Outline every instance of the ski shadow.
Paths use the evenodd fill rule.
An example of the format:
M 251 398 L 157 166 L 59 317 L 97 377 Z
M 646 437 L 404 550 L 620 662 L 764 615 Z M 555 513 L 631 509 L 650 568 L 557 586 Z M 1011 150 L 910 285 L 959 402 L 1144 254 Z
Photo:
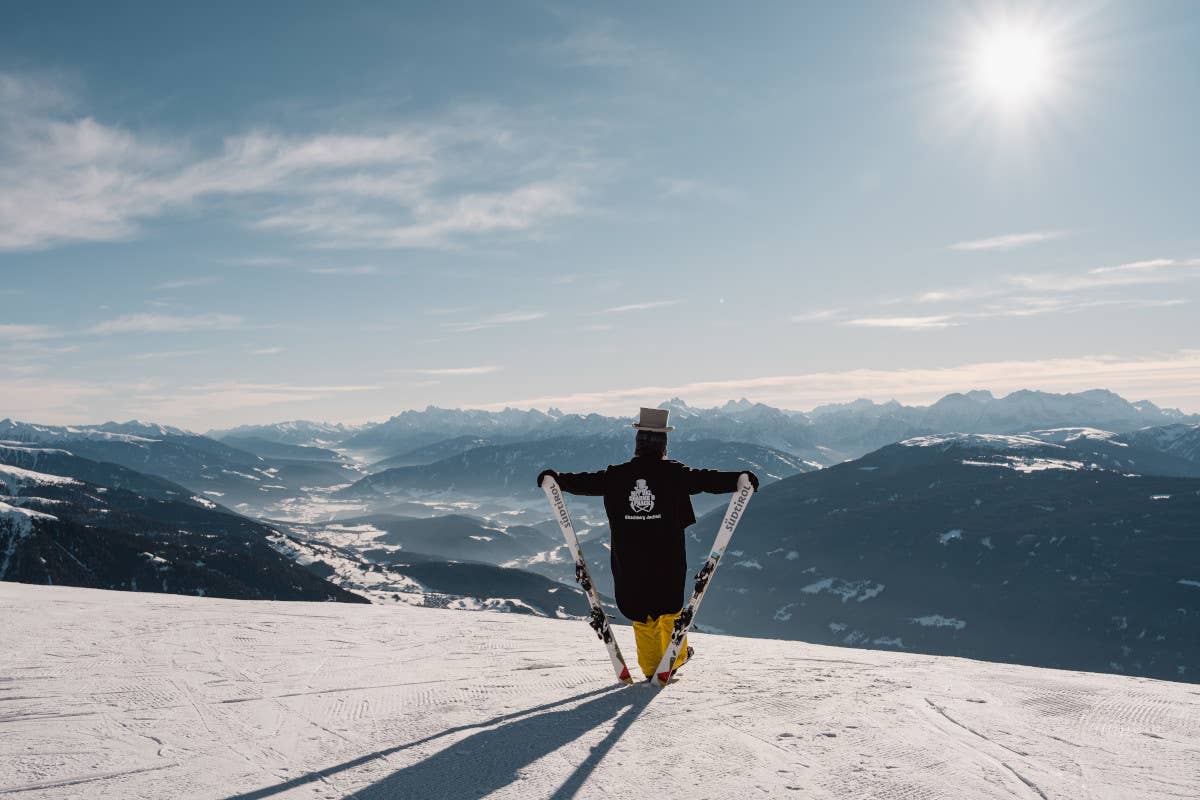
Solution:
M 413 798 L 436 798 L 440 800 L 475 800 L 518 781 L 520 771 L 542 757 L 574 741 L 598 727 L 615 720 L 612 730 L 599 742 L 560 787 L 550 796 L 549 800 L 571 800 L 599 763 L 657 694 L 646 686 L 608 691 L 577 706 L 527 716 L 472 735 L 351 795 L 358 800 L 397 800 Z
M 469 725 L 458 726 L 418 740 L 367 754 L 343 763 L 297 777 L 275 785 L 231 796 L 225 800 L 258 800 L 325 779 L 376 760 L 457 733 L 478 729 L 482 730 L 371 785 L 346 796 L 363 800 L 388 800 L 404 798 L 438 798 L 442 800 L 473 800 L 514 782 L 522 768 L 620 715 L 611 731 L 589 754 L 552 796 L 550 800 L 570 800 L 607 753 L 656 694 L 645 687 L 607 687 Z M 561 708 L 584 700 L 580 706 Z

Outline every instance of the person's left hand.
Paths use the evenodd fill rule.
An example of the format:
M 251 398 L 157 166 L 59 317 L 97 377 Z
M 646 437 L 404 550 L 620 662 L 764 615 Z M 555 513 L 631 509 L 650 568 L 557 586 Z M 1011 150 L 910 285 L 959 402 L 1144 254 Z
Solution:
M 742 474 L 745 474 L 750 482 L 755 492 L 759 491 L 759 480 L 753 471 L 746 471 Z
M 555 470 L 549 469 L 545 469 L 537 476 L 537 488 L 542 488 L 544 480 L 547 476 L 552 477 L 557 481 L 558 479 L 558 474 Z

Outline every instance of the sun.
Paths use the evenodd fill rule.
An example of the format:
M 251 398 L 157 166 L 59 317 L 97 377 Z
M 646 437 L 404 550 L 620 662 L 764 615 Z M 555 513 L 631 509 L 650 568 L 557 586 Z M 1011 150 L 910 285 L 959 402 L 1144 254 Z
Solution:
M 1030 27 L 1004 26 L 984 31 L 979 34 L 971 53 L 971 82 L 983 99 L 1010 108 L 1022 107 L 1045 97 L 1052 90 L 1055 76 L 1055 55 L 1052 43 L 1047 35 Z

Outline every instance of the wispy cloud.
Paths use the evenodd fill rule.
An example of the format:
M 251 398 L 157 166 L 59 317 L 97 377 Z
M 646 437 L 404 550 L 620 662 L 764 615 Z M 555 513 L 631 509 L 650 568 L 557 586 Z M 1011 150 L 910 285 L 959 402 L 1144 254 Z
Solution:
M 949 245 L 949 249 L 963 251 L 1007 250 L 1036 244 L 1060 238 L 1066 235 L 1066 231 L 1056 230 L 1049 231 L 1018 233 L 997 236 L 978 240 L 962 241 Z
M 249 267 L 266 266 L 282 266 L 290 264 L 291 260 L 287 258 L 274 256 L 264 256 L 260 257 L 250 257 L 228 258 L 222 259 L 218 262 L 230 266 L 245 266 Z
M 655 309 L 676 305 L 681 301 L 676 299 L 670 300 L 649 301 L 623 305 L 608 308 L 595 312 L 597 314 L 617 314 Z
M 553 218 L 577 213 L 581 186 L 565 182 L 535 182 L 501 192 L 477 192 L 446 201 L 429 200 L 412 209 L 409 222 L 397 225 L 396 216 L 377 210 L 356 210 L 334 206 L 324 201 L 259 219 L 254 226 L 263 229 L 283 229 L 315 239 L 322 247 L 439 248 L 462 236 L 495 233 L 527 231 Z
M 40 104 L 19 77 L 0 74 L 5 86 L 0 115 L 0 251 L 41 248 L 68 241 L 110 241 L 136 236 L 142 223 L 183 208 L 230 198 L 260 198 L 259 208 L 250 207 L 248 223 L 255 227 L 286 231 L 321 246 L 442 248 L 462 244 L 463 237 L 533 231 L 554 219 L 579 212 L 588 166 L 575 145 L 560 147 L 537 122 L 477 110 L 452 112 L 439 119 L 383 124 L 375 134 L 318 133 L 288 136 L 262 130 L 230 135 L 217 152 L 200 152 L 192 142 L 159 138 L 106 124 L 75 109 L 70 103 Z M 241 259 L 241 263 L 276 263 L 261 258 Z M 569 154 L 555 159 L 557 149 Z
M 1113 266 L 1096 268 L 1088 271 L 1092 274 L 1111 274 L 1115 273 L 1130 274 L 1145 274 L 1160 271 L 1167 268 L 1182 267 L 1193 267 L 1200 266 L 1200 259 L 1169 259 L 1160 258 L 1134 262 Z
M 225 415 L 229 410 L 282 407 L 297 407 L 334 396 L 380 391 L 380 386 L 346 384 L 308 385 L 220 382 L 208 384 L 156 389 L 138 393 L 124 403 L 132 414 L 158 419 L 169 419 L 181 424 L 191 421 L 211 419 L 214 414 Z
M 152 288 L 158 291 L 168 291 L 196 287 L 213 284 L 219 279 L 214 276 L 207 276 L 174 280 L 163 282 L 156 285 Z
M 987 304 L 974 310 L 953 312 L 940 315 L 924 316 L 870 317 L 846 320 L 842 324 L 861 327 L 890 328 L 915 330 L 954 327 L 965 324 L 969 320 L 980 320 L 994 318 L 1028 317 L 1056 313 L 1075 313 L 1096 308 L 1163 308 L 1187 304 L 1189 300 L 1182 298 L 1161 299 L 1128 297 L 1103 297 L 1093 298 L 1060 296 L 1008 296 L 1001 301 Z
M 240 316 L 222 313 L 208 313 L 188 316 L 144 313 L 126 315 L 99 323 L 91 328 L 90 332 L 96 334 L 140 333 L 169 333 L 208 330 L 228 330 L 241 327 L 244 319 Z
M 947 393 L 972 388 L 987 388 L 1000 394 L 1026 388 L 1063 392 L 1105 387 L 1135 399 L 1151 398 L 1200 410 L 1200 350 L 1183 350 L 1140 358 L 1110 354 L 1023 361 L 995 361 L 968 363 L 944 368 L 912 369 L 859 369 L 639 387 L 515 399 L 483 406 L 497 410 L 506 407 L 535 408 L 557 407 L 573 411 L 601 411 L 627 414 L 639 405 L 655 404 L 667 397 L 680 396 L 698 405 L 717 405 L 729 399 L 749 395 L 761 401 L 785 407 L 804 409 L 823 403 L 848 401 L 862 397 L 897 400 L 909 403 L 929 403 Z
M 5 376 L 3 383 L 3 415 L 17 419 L 54 424 L 64 424 L 78 421 L 91 415 L 94 405 L 99 399 L 124 391 L 125 387 L 115 384 L 104 385 L 99 383 L 58 376 L 25 375 L 17 377 L 7 365 L 0 364 Z
M 621 35 L 612 21 L 599 19 L 584 27 L 578 27 L 559 40 L 545 46 L 545 52 L 578 66 L 618 68 L 629 67 L 645 61 L 649 56 L 648 52 L 634 44 L 627 36 Z
M 934 316 L 910 316 L 870 317 L 858 318 L 845 321 L 846 325 L 859 327 L 892 328 L 916 330 L 925 329 L 935 329 L 951 327 L 961 324 L 955 321 L 953 315 L 936 315 Z
M 843 309 L 837 308 L 829 308 L 808 311 L 794 315 L 790 318 L 792 322 L 800 323 L 821 322 L 835 320 L 843 313 Z
M 681 178 L 659 178 L 658 183 L 661 196 L 665 198 L 693 198 L 718 201 L 726 203 L 736 200 L 738 196 L 737 192 L 729 188 L 701 180 Z
M 1053 292 L 1073 292 L 1084 290 L 1171 283 L 1188 280 L 1200 279 L 1200 258 L 1186 259 L 1172 259 L 1160 258 L 1092 269 L 1085 274 L 1063 274 L 1049 273 L 1006 276 L 1007 283 L 1027 290 Z
M 442 327 L 457 332 L 471 332 L 501 326 L 536 321 L 546 317 L 548 313 L 540 311 L 511 311 L 489 316 L 478 320 L 442 323 Z
M 502 367 L 493 365 L 488 365 L 484 366 L 480 366 L 449 368 L 417 369 L 412 371 L 423 375 L 434 376 L 467 376 L 491 374 L 501 371 Z
M 138 353 L 131 356 L 134 360 L 142 361 L 161 360 L 169 360 L 207 354 L 213 351 L 202 349 L 179 349 L 181 350 L 159 351 L 155 351 Z
M 1169 284 L 1200 279 L 1200 258 L 1159 258 L 1095 268 L 1083 272 L 1002 275 L 991 284 L 929 289 L 907 297 L 892 297 L 875 302 L 875 307 L 915 306 L 910 314 L 873 314 L 867 306 L 854 312 L 837 309 L 816 310 L 791 317 L 794 322 L 827 322 L 858 327 L 922 330 L 941 329 L 963 325 L 973 320 L 1008 317 L 1024 317 L 1057 313 L 1074 313 L 1101 307 L 1135 309 L 1162 308 L 1186 304 L 1189 298 L 1139 296 L 1128 291 L 1136 287 Z M 937 314 L 929 313 L 929 307 L 939 305 L 951 309 Z
M 323 267 L 310 268 L 308 272 L 319 275 L 339 275 L 343 276 L 356 275 L 375 275 L 380 273 L 380 269 L 372 265 L 363 265 L 359 266 Z
M 284 352 L 285 348 L 277 346 L 270 347 L 260 348 L 250 350 L 249 353 L 256 356 L 268 356 L 280 354 Z
M 0 341 L 29 341 L 52 338 L 61 335 L 58 330 L 49 326 L 40 324 L 26 324 L 0 323 Z

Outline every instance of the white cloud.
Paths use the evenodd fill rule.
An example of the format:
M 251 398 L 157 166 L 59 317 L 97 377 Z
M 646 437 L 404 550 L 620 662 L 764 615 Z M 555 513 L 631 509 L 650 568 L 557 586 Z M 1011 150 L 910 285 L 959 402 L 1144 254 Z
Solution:
M 593 313 L 600 314 L 616 314 L 648 310 L 672 306 L 677 304 L 681 301 L 677 300 L 669 300 L 649 301 L 638 303 L 617 306 L 604 309 Z
M 852 326 L 864 327 L 911 329 L 935 329 L 955 326 L 962 323 L 954 321 L 956 317 L 952 315 L 936 315 L 934 316 L 904 316 L 882 317 L 869 317 L 847 320 L 844 324 Z
M 1160 271 L 1162 268 L 1196 266 L 1200 265 L 1200 259 L 1194 259 L 1184 260 L 1159 258 L 1127 263 L 1115 266 L 1095 268 L 1088 271 L 1092 274 L 1127 273 L 1146 273 Z
M 835 320 L 841 315 L 843 310 L 839 308 L 830 308 L 813 310 L 791 316 L 791 321 L 798 323 L 821 322 Z
M 180 350 L 143 352 L 130 356 L 132 359 L 141 361 L 156 360 L 169 360 L 179 358 L 183 358 L 211 353 L 211 350 L 199 349 L 184 349 Z
M 1200 279 L 1200 259 L 1155 259 L 1114 266 L 1093 269 L 1082 275 L 1044 274 L 1011 275 L 1006 278 L 1008 282 L 1021 288 L 1051 292 L 1075 292 L 1086 290 L 1174 283 L 1189 280 Z
M 592 67 L 628 67 L 644 60 L 647 54 L 635 45 L 625 36 L 620 35 L 611 21 L 599 21 L 587 27 L 580 27 L 546 48 L 547 52 L 561 57 L 573 64 Z
M 22 420 L 55 424 L 76 422 L 90 417 L 94 403 L 99 399 L 120 391 L 122 387 L 56 377 L 28 376 L 15 376 L 6 365 L 0 365 L 4 368 L 3 391 L 3 410 L 0 415 Z
M 658 182 L 661 196 L 665 198 L 693 198 L 718 201 L 728 203 L 737 199 L 738 193 L 731 189 L 701 180 L 680 178 L 660 178 Z
M 98 334 L 135 333 L 162 333 L 185 332 L 203 330 L 228 330 L 240 327 L 244 321 L 240 316 L 222 313 L 210 313 L 186 316 L 144 313 L 136 313 L 101 322 L 91 328 L 89 332 Z
M 290 259 L 272 256 L 265 256 L 261 257 L 251 257 L 231 258 L 221 259 L 219 263 L 234 266 L 282 266 L 291 263 Z
M 970 311 L 962 311 L 930 316 L 871 317 L 848 320 L 841 324 L 864 327 L 911 329 L 936 329 L 963 325 L 968 320 L 1013 317 L 1026 317 L 1054 313 L 1075 313 L 1089 309 L 1105 307 L 1114 308 L 1160 308 L 1182 305 L 1190 302 L 1182 298 L 1160 299 L 1146 299 L 1127 297 L 1102 297 L 1098 298 L 1072 297 L 1063 295 L 1043 296 L 1017 296 L 1013 295 Z
M 546 312 L 536 311 L 511 311 L 493 315 L 474 321 L 442 323 L 442 327 L 458 332 L 471 332 L 501 326 L 541 320 L 547 316 Z
M 413 371 L 419 374 L 431 376 L 465 376 L 491 374 L 501 371 L 502 367 L 491 365 L 481 366 L 450 368 L 417 369 Z
M 638 405 L 658 404 L 665 397 L 680 396 L 697 405 L 718 405 L 731 398 L 747 395 L 778 406 L 804 409 L 823 403 L 848 401 L 859 398 L 894 399 L 908 403 L 930 403 L 947 393 L 972 388 L 987 388 L 1001 394 L 1024 388 L 1063 392 L 1105 387 L 1134 399 L 1150 398 L 1200 411 L 1200 350 L 1183 350 L 1171 353 L 1141 357 L 1110 355 L 1093 355 L 1036 360 L 979 362 L 941 368 L 865 369 L 695 382 L 676 385 L 659 385 L 508 400 L 483 406 L 497 410 L 506 407 L 558 407 L 565 410 L 628 413 Z
M 1072 274 L 1066 275 L 1049 273 L 1006 276 L 1009 283 L 1027 290 L 1054 292 L 1074 292 L 1085 290 L 1173 283 L 1188 280 L 1200 279 L 1200 259 L 1164 259 L 1160 258 L 1107 267 L 1095 268 L 1084 274 Z
M 949 249 L 965 251 L 1005 250 L 1032 245 L 1059 238 L 1066 235 L 1066 231 L 1042 231 L 1002 235 L 984 239 L 958 242 L 950 245 Z
M 948 304 L 953 309 L 936 315 L 926 313 L 875 315 L 859 310 L 852 319 L 842 320 L 840 309 L 819 310 L 791 317 L 796 322 L 832 321 L 851 326 L 906 329 L 937 329 L 962 325 L 971 320 L 1005 317 L 1023 317 L 1053 313 L 1073 313 L 1100 307 L 1139 309 L 1176 306 L 1190 302 L 1185 298 L 1138 297 L 1127 291 L 1133 287 L 1161 285 L 1200 279 L 1200 259 L 1159 258 L 1106 267 L 1094 268 L 1082 273 L 1050 273 L 1001 276 L 996 284 L 930 289 L 909 297 L 892 297 L 877 301 L 876 306 Z
M 202 277 L 181 279 L 168 281 L 158 284 L 153 287 L 154 290 L 164 290 L 168 291 L 202 286 L 214 283 L 218 280 L 216 277 L 209 276 L 207 277 Z
M 578 213 L 586 160 L 556 144 L 538 122 L 479 111 L 450 113 L 440 120 L 389 125 L 372 134 L 321 133 L 287 136 L 260 129 L 228 137 L 217 152 L 199 152 L 189 141 L 168 141 L 106 124 L 61 104 L 39 104 L 29 99 L 34 93 L 18 76 L 2 75 L 5 96 L 17 101 L 0 105 L 0 251 L 41 248 L 68 241 L 107 241 L 133 237 L 143 222 L 182 209 L 230 198 L 255 198 L 261 204 L 245 213 L 251 226 L 288 231 L 324 246 L 445 248 L 456 245 L 463 236 L 533 231 L 556 218 Z M 241 259 L 240 263 L 276 263 L 270 258 Z
M 576 213 L 581 187 L 567 181 L 530 183 L 502 192 L 479 192 L 467 194 L 448 201 L 428 199 L 406 210 L 400 215 L 384 210 L 356 210 L 352 207 L 335 206 L 327 200 L 264 217 L 253 224 L 260 229 L 283 229 L 315 239 L 322 247 L 436 248 L 445 246 L 462 236 L 492 233 L 527 231 L 551 219 Z
M 361 266 L 325 267 L 310 268 L 307 272 L 320 275 L 375 275 L 380 273 L 379 267 L 371 265 L 363 265 Z
M 922 292 L 911 300 L 916 303 L 921 304 L 954 302 L 984 298 L 996 295 L 1000 291 L 994 288 L 976 287 L 961 287 L 950 289 L 938 289 Z
M 249 354 L 257 356 L 268 356 L 280 354 L 286 350 L 282 347 L 275 346 L 271 347 L 267 347 L 249 350 Z
M 141 393 L 122 401 L 122 410 L 137 416 L 155 419 L 167 419 L 179 424 L 186 424 L 190 421 L 228 419 L 228 411 L 276 407 L 297 407 L 334 396 L 378 391 L 381 387 L 370 385 L 304 385 L 221 382 L 211 384 L 173 388 L 168 391 L 160 387 L 155 391 Z
M 0 341 L 30 341 L 42 339 L 53 338 L 61 334 L 52 327 L 40 324 L 26 324 L 0 323 Z

